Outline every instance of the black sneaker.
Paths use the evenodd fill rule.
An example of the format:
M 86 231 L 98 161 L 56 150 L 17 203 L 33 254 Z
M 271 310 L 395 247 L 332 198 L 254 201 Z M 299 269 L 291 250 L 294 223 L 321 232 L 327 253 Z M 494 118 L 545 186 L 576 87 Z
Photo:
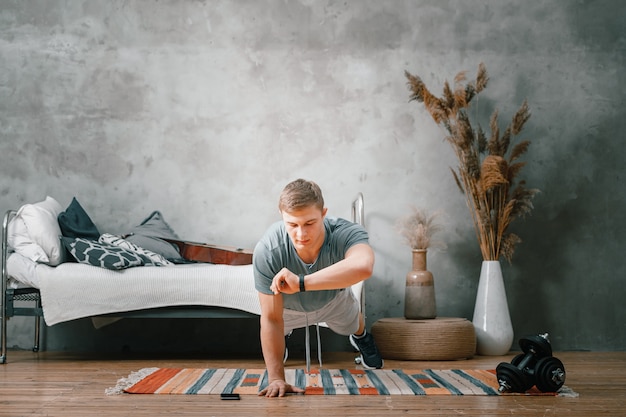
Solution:
M 352 335 L 349 336 L 349 340 L 353 347 L 361 353 L 361 363 L 365 368 L 372 369 L 378 369 L 383 368 L 384 362 L 372 335 L 367 333 L 361 338 L 357 338 Z

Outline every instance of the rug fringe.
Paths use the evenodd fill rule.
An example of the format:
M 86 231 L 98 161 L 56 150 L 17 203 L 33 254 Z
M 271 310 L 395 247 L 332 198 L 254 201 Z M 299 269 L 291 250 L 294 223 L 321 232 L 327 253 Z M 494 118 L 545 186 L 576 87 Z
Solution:
M 118 395 L 124 393 L 124 390 L 130 387 L 153 373 L 159 369 L 158 367 L 152 367 L 150 368 L 143 368 L 137 371 L 132 372 L 128 377 L 125 377 L 118 380 L 116 386 L 105 389 L 105 395 Z
M 557 395 L 560 397 L 578 398 L 580 394 L 574 391 L 569 387 L 564 385 L 558 390 Z

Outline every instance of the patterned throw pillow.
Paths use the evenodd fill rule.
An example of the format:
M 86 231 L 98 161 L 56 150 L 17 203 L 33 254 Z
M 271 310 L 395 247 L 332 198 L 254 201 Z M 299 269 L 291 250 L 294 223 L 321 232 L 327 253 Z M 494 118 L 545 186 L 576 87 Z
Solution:
M 62 239 L 65 246 L 70 253 L 79 263 L 83 263 L 114 270 L 118 270 L 131 267 L 144 265 L 145 261 L 141 255 L 124 249 L 120 247 L 100 243 L 92 240 L 81 238 L 71 238 L 63 237 Z
M 162 266 L 173 265 L 173 263 L 169 261 L 159 254 L 140 247 L 118 236 L 107 233 L 103 233 L 97 241 L 102 244 L 106 244 L 119 247 L 136 253 L 147 259 L 151 265 Z

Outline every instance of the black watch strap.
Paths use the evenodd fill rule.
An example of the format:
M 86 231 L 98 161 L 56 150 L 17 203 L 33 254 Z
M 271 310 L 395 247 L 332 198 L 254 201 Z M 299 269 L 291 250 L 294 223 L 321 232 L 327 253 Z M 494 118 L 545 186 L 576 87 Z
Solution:
M 299 284 L 300 292 L 305 292 L 305 285 L 304 278 L 304 274 L 299 274 Z

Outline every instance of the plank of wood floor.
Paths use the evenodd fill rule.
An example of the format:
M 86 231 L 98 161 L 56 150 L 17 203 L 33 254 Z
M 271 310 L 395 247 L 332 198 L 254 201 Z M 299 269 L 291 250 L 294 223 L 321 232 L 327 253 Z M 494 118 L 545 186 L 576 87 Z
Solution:
M 566 384 L 579 392 L 580 398 L 528 397 L 466 397 L 352 396 L 292 396 L 278 400 L 244 395 L 240 401 L 222 401 L 216 396 L 103 395 L 106 388 L 115 385 L 117 380 L 142 367 L 264 367 L 261 358 L 230 358 L 171 356 L 164 357 L 76 355 L 43 352 L 39 354 L 9 351 L 9 363 L 0 366 L 0 416 L 113 416 L 127 415 L 135 417 L 152 416 L 236 416 L 241 417 L 271 415 L 275 417 L 319 415 L 324 416 L 379 416 L 383 415 L 442 416 L 458 415 L 469 416 L 534 416 L 538 415 L 599 416 L 626 416 L 622 406 L 626 403 L 626 352 L 572 352 L 554 353 L 564 362 L 567 372 Z M 499 362 L 511 360 L 511 355 L 504 357 L 478 357 L 465 361 L 441 362 L 416 362 L 386 361 L 386 368 L 470 368 L 493 369 Z M 353 355 L 348 353 L 325 354 L 325 368 L 354 368 Z M 305 363 L 298 358 L 292 358 L 287 365 L 293 367 L 302 367 Z

